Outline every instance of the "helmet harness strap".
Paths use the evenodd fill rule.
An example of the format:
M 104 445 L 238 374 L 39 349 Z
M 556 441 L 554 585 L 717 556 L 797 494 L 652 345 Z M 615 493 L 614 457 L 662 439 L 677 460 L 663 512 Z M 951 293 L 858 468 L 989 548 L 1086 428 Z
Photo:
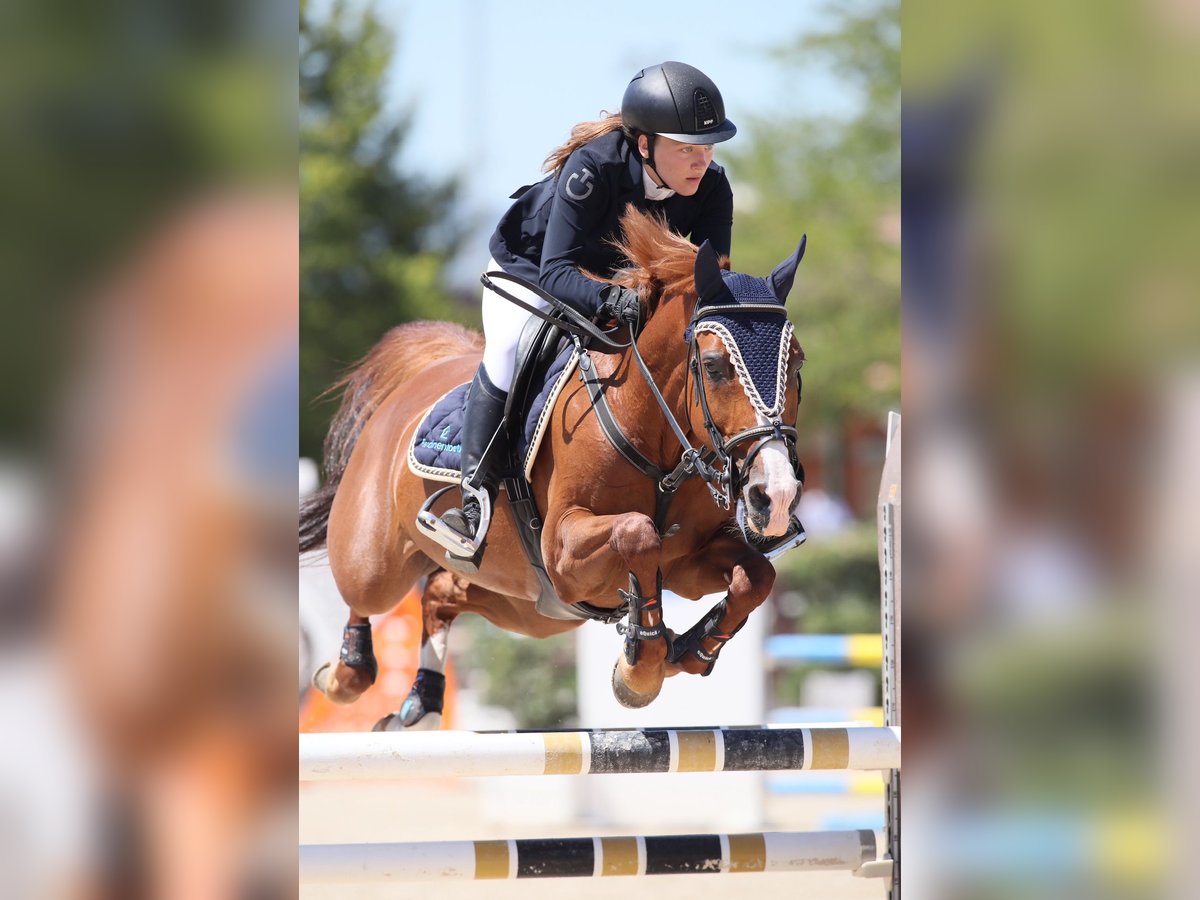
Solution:
M 647 156 L 643 158 L 643 165 L 649 168 L 659 186 L 663 187 L 667 187 L 665 180 L 657 171 L 654 163 L 655 141 L 656 135 L 653 133 L 644 132 L 647 142 Z

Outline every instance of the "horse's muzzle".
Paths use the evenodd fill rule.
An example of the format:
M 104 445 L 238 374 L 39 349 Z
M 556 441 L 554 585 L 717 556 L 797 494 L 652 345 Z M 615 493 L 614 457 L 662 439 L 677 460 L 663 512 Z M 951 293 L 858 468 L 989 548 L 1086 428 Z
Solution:
M 747 485 L 744 495 L 747 522 L 753 531 L 767 537 L 776 537 L 786 533 L 791 523 L 792 515 L 799 501 L 803 485 L 798 481 L 793 481 L 791 485 L 781 486 L 769 492 L 766 482 L 754 482 Z
M 766 441 L 757 447 L 747 473 L 749 477 L 742 492 L 745 507 L 747 523 L 752 530 L 765 537 L 776 537 L 785 534 L 791 525 L 792 513 L 801 496 L 802 482 L 797 477 L 789 447 L 782 441 L 775 439 Z

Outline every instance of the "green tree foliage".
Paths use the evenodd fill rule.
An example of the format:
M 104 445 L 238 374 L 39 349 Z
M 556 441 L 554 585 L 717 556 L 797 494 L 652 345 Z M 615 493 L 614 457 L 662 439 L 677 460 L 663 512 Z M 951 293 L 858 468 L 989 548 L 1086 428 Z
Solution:
M 394 36 L 363 4 L 337 0 L 323 20 L 315 21 L 303 2 L 300 15 L 300 167 L 301 237 L 300 294 L 301 454 L 319 458 L 331 405 L 315 406 L 313 401 L 347 366 L 361 357 L 392 325 L 421 318 L 464 319 L 440 283 L 443 267 L 458 237 L 448 218 L 457 188 L 453 182 L 433 184 L 398 169 L 397 157 L 408 127 L 407 115 L 391 116 L 383 110 L 381 80 L 393 54 Z
M 798 73 L 781 108 L 795 113 L 756 119 L 746 129 L 755 139 L 730 150 L 729 164 L 735 181 L 736 210 L 733 259 L 737 269 L 764 274 L 793 250 L 801 232 L 809 235 L 808 249 L 788 305 L 807 359 L 802 421 L 831 426 L 854 414 L 878 417 L 898 404 L 899 386 L 900 39 L 899 3 L 871 1 L 832 9 L 828 31 L 803 36 L 775 51 L 778 58 Z M 859 91 L 860 105 L 849 118 L 805 115 L 806 65 L 823 61 L 840 80 Z
M 487 704 L 503 708 L 515 716 L 518 728 L 535 729 L 570 727 L 578 721 L 575 655 L 575 637 L 573 633 L 537 640 L 509 634 L 479 620 L 473 620 L 472 662 L 486 661 L 486 676 L 482 697 Z
M 841 534 L 821 536 L 777 561 L 778 585 L 790 594 L 782 605 L 781 616 L 791 621 L 781 630 L 808 633 L 866 633 L 878 631 L 880 627 L 880 578 L 876 527 L 874 522 L 860 522 Z

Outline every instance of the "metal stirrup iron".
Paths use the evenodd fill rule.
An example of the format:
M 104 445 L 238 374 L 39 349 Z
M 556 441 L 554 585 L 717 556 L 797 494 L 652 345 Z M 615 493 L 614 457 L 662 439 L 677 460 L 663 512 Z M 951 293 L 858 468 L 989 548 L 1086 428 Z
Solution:
M 468 559 L 474 557 L 487 534 L 490 525 L 492 506 L 490 498 L 486 491 L 467 485 L 449 485 L 430 496 L 422 506 L 417 515 L 417 523 L 428 536 L 453 555 Z M 473 538 L 464 536 L 444 522 L 441 517 L 432 512 L 432 508 L 441 497 L 453 489 L 471 493 L 480 505 L 480 523 Z

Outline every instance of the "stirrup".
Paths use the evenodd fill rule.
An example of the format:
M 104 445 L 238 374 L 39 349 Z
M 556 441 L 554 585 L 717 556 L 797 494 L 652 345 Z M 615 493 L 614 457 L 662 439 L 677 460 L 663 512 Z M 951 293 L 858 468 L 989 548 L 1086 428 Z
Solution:
M 475 557 L 488 532 L 491 516 L 491 501 L 486 490 L 479 489 L 468 484 L 461 487 L 463 491 L 475 497 L 480 507 L 480 522 L 474 538 L 467 538 L 448 525 L 438 516 L 432 512 L 432 508 L 439 499 L 449 491 L 456 489 L 458 485 L 450 485 L 437 491 L 428 498 L 417 513 L 416 522 L 425 534 L 445 549 L 452 555 L 467 560 Z

